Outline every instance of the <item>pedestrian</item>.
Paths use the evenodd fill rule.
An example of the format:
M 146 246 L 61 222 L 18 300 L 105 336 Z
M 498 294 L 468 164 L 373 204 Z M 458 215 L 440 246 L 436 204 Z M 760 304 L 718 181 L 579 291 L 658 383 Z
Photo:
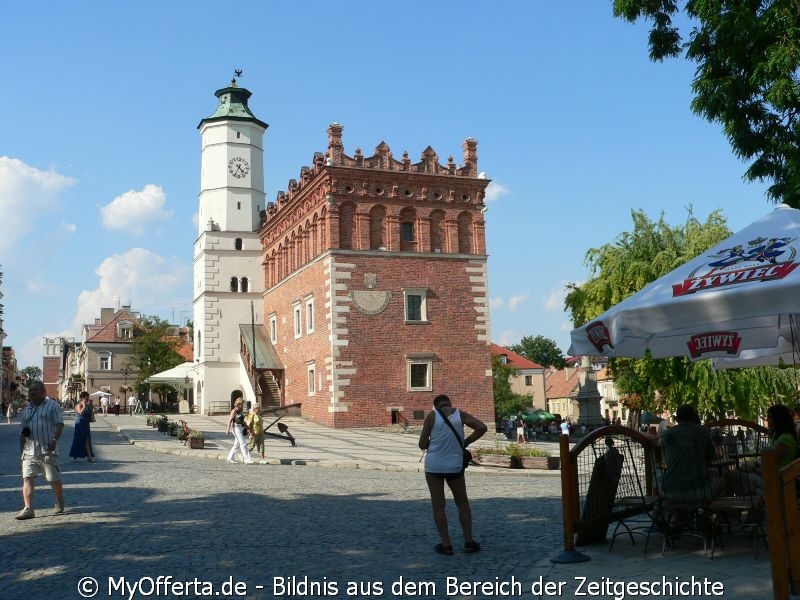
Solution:
M 13 416 L 13 405 L 10 401 L 7 406 L 6 412 L 7 424 L 11 424 Z
M 102 395 L 101 400 L 100 399 L 103 416 L 107 416 L 108 412 L 109 400 L 107 395 Z
M 513 416 L 509 416 L 507 423 L 507 428 L 506 433 L 508 440 L 513 439 L 514 435 L 515 427 L 515 420 Z
M 62 411 L 57 402 L 47 397 L 44 384 L 35 380 L 29 387 L 29 402 L 22 413 L 21 420 L 22 426 L 20 438 L 20 444 L 23 482 L 22 493 L 25 507 L 14 517 L 19 520 L 24 520 L 34 518 L 35 477 L 41 472 L 50 484 L 56 496 L 54 514 L 62 514 L 64 510 L 64 496 L 57 456 L 58 442 L 64 427 Z
M 526 443 L 525 432 L 525 424 L 523 419 L 521 415 L 518 415 L 516 421 L 516 431 L 517 443 Z
M 73 462 L 77 462 L 78 458 L 86 458 L 87 462 L 94 462 L 94 455 L 92 449 L 90 424 L 91 424 L 93 412 L 93 405 L 87 390 L 80 393 L 79 401 L 75 407 L 76 417 L 74 428 L 73 440 L 69 455 L 73 458 Z
M 116 416 L 119 416 L 120 412 L 120 398 L 117 396 L 114 401 L 113 411 Z
M 768 408 L 767 413 L 767 421 L 772 443 L 771 448 L 775 453 L 777 463 L 779 468 L 783 468 L 795 460 L 797 449 L 797 435 L 793 420 L 793 413 L 787 406 L 776 404 Z
M 566 420 L 562 420 L 560 426 L 561 434 L 564 435 L 570 435 L 570 429 L 569 422 Z
M 245 433 L 249 433 L 249 428 L 245 422 L 245 418 L 243 410 L 244 400 L 240 397 L 235 400 L 233 409 L 230 414 L 226 429 L 226 435 L 233 432 L 234 438 L 234 443 L 227 457 L 227 463 L 234 463 L 237 452 L 241 453 L 244 464 L 253 464 L 255 461 L 251 458 L 247 443 L 244 438 Z
M 480 544 L 473 539 L 471 511 L 466 489 L 463 460 L 463 449 L 484 435 L 487 430 L 485 423 L 465 412 L 454 408 L 448 395 L 437 395 L 433 401 L 434 410 L 425 417 L 419 441 L 419 448 L 427 451 L 425 457 L 425 477 L 430 493 L 434 520 L 441 542 L 435 546 L 434 551 L 444 555 L 453 555 L 453 548 L 449 534 L 445 506 L 445 497 L 444 484 L 447 483 L 457 507 L 464 538 L 464 552 L 469 553 L 480 551 Z M 473 429 L 469 437 L 464 438 L 464 424 Z
M 260 405 L 256 404 L 251 410 L 249 415 L 246 417 L 245 422 L 252 432 L 248 442 L 248 448 L 251 452 L 255 448 L 260 454 L 260 464 L 266 464 L 264 440 L 265 440 L 264 427 L 264 421 L 260 414 Z

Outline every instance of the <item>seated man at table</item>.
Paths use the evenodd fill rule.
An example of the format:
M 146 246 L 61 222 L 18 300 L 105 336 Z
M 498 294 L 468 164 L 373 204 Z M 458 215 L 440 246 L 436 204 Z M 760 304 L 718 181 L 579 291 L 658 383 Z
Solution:
M 710 500 L 713 495 L 709 466 L 716 455 L 710 433 L 707 429 L 700 424 L 700 420 L 694 408 L 688 405 L 682 405 L 676 411 L 675 418 L 677 425 L 668 429 L 658 438 L 657 443 L 661 447 L 665 466 L 661 486 L 665 496 L 670 499 L 701 500 Z
M 720 479 L 714 475 L 711 465 L 715 457 L 715 452 L 709 430 L 700 425 L 700 419 L 693 407 L 685 404 L 677 409 L 675 416 L 677 424 L 663 432 L 656 440 L 661 452 L 661 470 L 656 472 L 656 483 L 660 496 L 664 501 L 654 518 L 664 529 L 672 534 L 679 533 L 692 523 L 695 528 L 706 530 L 704 519 L 709 515 L 703 509 L 707 508 L 723 486 Z

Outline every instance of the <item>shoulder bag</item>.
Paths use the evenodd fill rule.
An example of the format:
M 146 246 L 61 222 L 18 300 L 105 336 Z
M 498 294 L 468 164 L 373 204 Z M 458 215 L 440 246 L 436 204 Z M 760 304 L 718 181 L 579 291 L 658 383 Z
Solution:
M 464 446 L 461 438 L 455 430 L 453 426 L 447 417 L 437 408 L 436 410 L 440 415 L 443 419 L 445 423 L 450 429 L 458 441 L 459 445 L 462 449 L 462 454 L 463 462 L 462 469 L 466 469 L 472 461 L 473 459 L 471 452 Z

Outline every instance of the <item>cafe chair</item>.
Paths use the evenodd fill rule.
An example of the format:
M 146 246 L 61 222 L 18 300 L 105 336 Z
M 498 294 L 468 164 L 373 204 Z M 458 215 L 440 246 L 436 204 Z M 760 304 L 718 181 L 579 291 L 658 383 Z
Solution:
M 718 538 L 716 516 L 711 508 L 713 497 L 713 488 L 709 462 L 702 449 L 692 446 L 655 447 L 655 482 L 658 496 L 654 511 L 655 530 L 662 534 L 662 554 L 666 553 L 667 545 L 673 547 L 677 541 L 687 537 L 695 537 L 703 542 L 704 554 L 713 558 L 716 542 Z M 649 545 L 649 534 L 645 545 Z

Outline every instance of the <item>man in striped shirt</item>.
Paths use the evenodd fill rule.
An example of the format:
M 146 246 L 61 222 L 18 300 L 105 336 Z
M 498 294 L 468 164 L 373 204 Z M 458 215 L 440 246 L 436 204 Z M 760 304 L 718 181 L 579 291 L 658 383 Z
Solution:
M 22 428 L 20 439 L 23 485 L 22 493 L 25 507 L 14 517 L 19 520 L 34 518 L 33 504 L 35 488 L 35 477 L 41 472 L 53 488 L 56 498 L 54 514 L 62 514 L 64 510 L 64 499 L 57 453 L 57 443 L 64 427 L 62 411 L 58 403 L 46 396 L 45 387 L 42 382 L 36 381 L 29 386 L 29 402 L 21 414 Z

